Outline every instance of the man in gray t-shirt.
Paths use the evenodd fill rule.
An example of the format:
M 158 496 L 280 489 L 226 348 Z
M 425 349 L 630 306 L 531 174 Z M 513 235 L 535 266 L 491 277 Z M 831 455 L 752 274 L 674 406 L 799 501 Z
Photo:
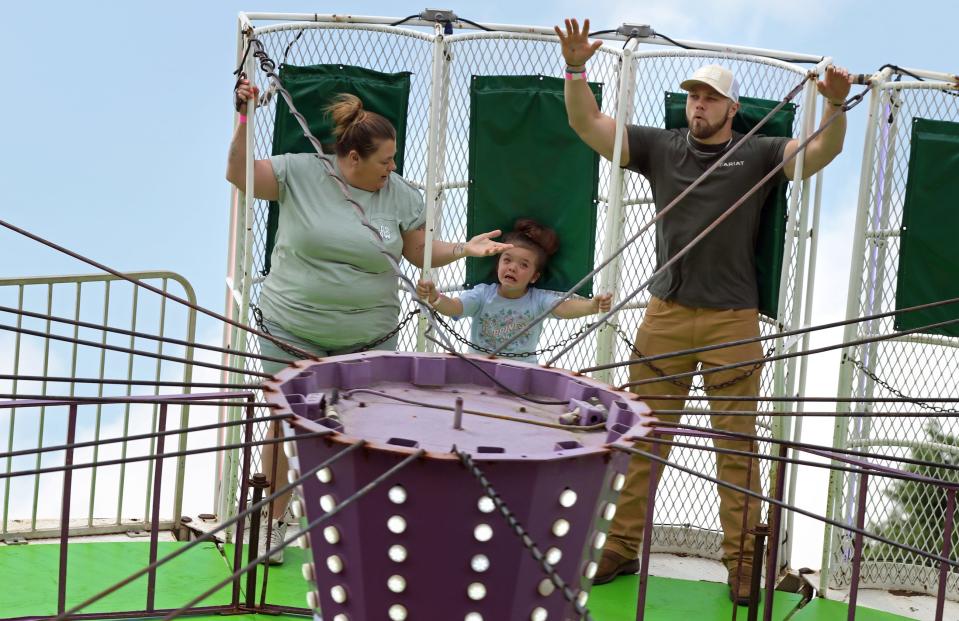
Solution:
M 796 166 L 789 160 L 781 172 L 687 253 L 650 283 L 651 298 L 635 341 L 636 352 L 649 356 L 748 338 L 759 335 L 755 250 L 761 207 L 776 184 L 793 178 Z M 686 108 L 688 128 L 669 130 L 650 127 L 627 126 L 619 165 L 644 175 L 651 185 L 657 210 L 661 210 L 744 137 L 730 128 L 739 106 L 738 85 L 731 71 L 718 65 L 706 65 L 679 85 L 688 92 Z M 755 136 L 742 143 L 734 154 L 656 224 L 657 267 L 676 255 L 758 181 L 798 149 L 798 140 Z M 586 83 L 586 63 L 602 43 L 588 41 L 588 19 L 581 30 L 577 21 L 567 19 L 564 31 L 556 28 L 567 65 L 565 99 L 570 125 L 586 144 L 611 161 L 617 132 L 615 120 L 601 113 Z M 650 461 L 633 457 L 594 583 L 600 584 L 638 570 L 638 549 L 642 541 Z M 759 520 L 761 507 L 756 500 L 719 487 L 723 558 L 729 570 L 730 598 L 740 604 L 748 603 L 753 539 L 742 534 Z M 846 125 L 842 106 L 851 88 L 846 70 L 830 66 L 817 88 L 827 101 L 823 121 L 843 114 L 806 147 L 803 174 L 808 177 L 824 167 L 841 151 Z M 683 354 L 629 368 L 632 381 L 763 357 L 759 342 L 695 354 Z M 705 377 L 709 396 L 753 396 L 759 393 L 760 367 L 715 372 Z M 747 457 L 716 453 L 718 479 L 759 493 L 759 463 Z M 756 410 L 756 402 L 716 401 L 709 404 L 713 428 L 755 435 L 755 417 L 724 414 L 725 410 Z M 641 394 L 685 396 L 689 385 L 665 380 L 636 387 Z M 654 411 L 682 409 L 682 400 L 645 400 Z M 714 440 L 716 448 L 756 451 L 749 441 Z M 678 422 L 679 416 L 656 413 L 663 422 Z
M 781 173 L 778 179 L 765 184 L 700 243 L 696 245 L 679 261 L 655 278 L 648 288 L 659 299 L 676 301 L 688 307 L 737 309 L 758 307 L 755 256 L 755 249 L 761 210 L 776 181 L 785 181 Z M 712 173 L 707 181 L 698 186 L 662 219 L 656 229 L 657 266 L 662 265 L 682 249 L 782 160 L 789 139 L 758 136 L 744 142 L 734 155 Z M 728 148 L 740 142 L 742 136 L 734 131 L 726 141 L 717 145 L 699 143 L 688 128 L 668 130 L 628 125 L 627 134 L 630 158 L 627 168 L 641 174 L 649 180 L 657 210 L 665 207 L 707 169 Z

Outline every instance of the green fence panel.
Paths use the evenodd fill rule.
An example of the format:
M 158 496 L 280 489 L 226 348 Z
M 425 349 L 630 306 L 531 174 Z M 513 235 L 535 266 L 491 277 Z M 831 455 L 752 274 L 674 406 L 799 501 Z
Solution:
M 338 64 L 302 66 L 283 64 L 279 73 L 283 85 L 290 93 L 297 109 L 307 120 L 311 132 L 324 146 L 333 143 L 332 122 L 323 110 L 340 93 L 356 94 L 363 102 L 364 108 L 382 115 L 393 124 L 397 132 L 397 151 L 395 160 L 398 174 L 402 174 L 407 124 L 411 72 L 383 73 L 365 68 Z M 285 100 L 277 94 L 277 101 L 271 154 L 298 153 L 311 153 L 316 151 L 303 134 L 302 128 L 291 113 Z M 263 274 L 269 273 L 278 220 L 278 203 L 271 202 L 268 210 L 267 231 Z
M 470 126 L 467 237 L 493 229 L 511 230 L 516 219 L 528 216 L 556 230 L 561 247 L 536 285 L 541 288 L 566 291 L 593 269 L 594 260 L 599 158 L 569 127 L 563 96 L 564 79 L 540 76 L 473 76 L 470 92 Z M 466 286 L 495 281 L 496 258 L 468 259 L 466 269 Z M 600 104 L 602 84 L 591 83 L 590 88 Z M 577 292 L 587 296 L 592 294 L 592 283 L 588 282 Z
M 788 208 L 786 194 L 787 185 L 784 181 L 777 189 L 771 192 L 761 212 L 760 229 L 757 241 L 756 260 L 760 313 L 774 319 L 778 319 L 778 310 Z M 780 102 L 746 97 L 741 97 L 739 111 L 733 121 L 733 130 L 746 134 Z M 767 136 L 792 137 L 796 106 L 788 103 L 759 129 L 759 133 Z M 686 93 L 665 93 L 665 121 L 667 129 L 686 127 L 688 122 L 685 113 Z
M 959 255 L 956 251 L 959 226 L 959 210 L 955 204 L 959 191 L 959 123 L 915 118 L 913 122 L 910 156 L 904 202 L 896 300 L 896 309 L 959 297 Z M 897 316 L 895 327 L 900 330 L 912 329 L 938 322 L 959 319 L 959 305 L 948 305 Z M 959 337 L 959 323 L 922 331 L 928 334 Z

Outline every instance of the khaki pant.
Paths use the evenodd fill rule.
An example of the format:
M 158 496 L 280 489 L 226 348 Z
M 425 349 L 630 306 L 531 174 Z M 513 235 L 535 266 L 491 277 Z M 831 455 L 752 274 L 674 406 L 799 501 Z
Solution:
M 636 347 L 644 355 L 653 355 L 753 337 L 759 334 L 757 309 L 731 310 L 692 308 L 652 297 L 636 339 Z M 605 547 L 627 558 L 635 558 L 642 543 L 651 461 L 639 456 L 633 456 Z M 740 542 L 744 544 L 742 561 L 750 565 L 753 549 L 753 537 L 743 538 L 743 515 L 748 500 L 747 530 L 752 528 L 760 518 L 760 503 L 756 499 L 720 486 L 720 519 L 724 535 L 722 546 L 727 567 L 740 560 Z M 652 363 L 666 374 L 693 371 L 700 363 L 704 369 L 763 357 L 762 345 L 757 342 L 744 345 L 659 360 Z M 717 478 L 757 492 L 761 491 L 758 461 L 747 457 L 715 453 L 717 465 Z M 709 404 L 713 429 L 755 434 L 755 416 L 722 415 L 723 410 L 757 410 L 755 401 L 716 401 Z M 760 371 L 756 370 L 751 376 L 725 388 L 709 390 L 709 396 L 746 396 L 760 394 Z M 631 390 L 641 395 L 685 395 L 689 391 L 668 381 L 638 385 Z M 684 408 L 684 401 L 646 400 L 658 419 L 664 422 L 679 422 L 678 415 L 656 414 L 656 410 L 678 410 Z M 706 386 L 719 384 L 740 376 L 753 367 L 747 366 L 702 376 Z M 657 373 L 647 364 L 630 366 L 631 381 L 657 377 Z M 755 450 L 747 440 L 713 440 L 715 447 L 742 450 Z M 669 446 L 660 445 L 659 454 L 667 458 Z M 637 443 L 638 448 L 650 451 L 652 443 Z M 671 441 L 672 436 L 659 436 Z M 686 385 L 691 378 L 683 378 Z

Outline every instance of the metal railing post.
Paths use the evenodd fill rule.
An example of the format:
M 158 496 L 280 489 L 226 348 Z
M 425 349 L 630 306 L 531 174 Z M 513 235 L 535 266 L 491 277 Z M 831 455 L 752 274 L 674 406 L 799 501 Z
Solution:
M 610 176 L 606 225 L 603 240 L 603 261 L 608 260 L 624 241 L 625 209 L 623 202 L 623 194 L 625 189 L 624 170 L 619 164 L 622 154 L 626 123 L 632 111 L 635 92 L 635 81 L 636 61 L 633 55 L 639 41 L 633 39 L 622 52 L 618 84 L 616 118 L 616 132 L 613 151 L 613 158 L 610 164 Z M 596 365 L 606 364 L 612 361 L 615 354 L 615 337 L 619 319 L 614 317 L 609 323 L 601 328 L 596 338 Z M 612 260 L 602 273 L 602 284 L 598 289 L 604 293 L 617 294 L 621 281 L 622 257 L 619 256 Z M 612 383 L 613 370 L 598 371 L 595 378 L 607 383 Z
M 854 229 L 852 256 L 853 263 L 847 293 L 846 318 L 851 319 L 859 316 L 859 304 L 863 281 L 863 271 L 855 267 L 864 254 L 866 225 L 872 185 L 876 135 L 878 127 L 879 84 L 887 80 L 892 70 L 886 67 L 880 74 L 873 76 L 864 142 L 857 211 Z M 827 518 L 836 519 L 839 513 L 839 504 L 842 500 L 842 483 L 845 477 L 842 473 L 833 471 L 830 475 L 827 499 Z M 843 413 L 851 411 L 853 404 L 841 402 L 837 404 L 837 416 L 834 426 L 833 448 L 844 448 L 847 441 L 849 419 Z M 833 529 L 827 523 L 825 527 L 819 591 L 826 594 L 831 567 L 831 557 Z M 839 398 L 849 398 L 852 393 L 853 366 L 848 359 L 853 352 L 843 351 L 839 374 L 838 393 Z M 858 327 L 855 323 L 844 328 L 843 341 L 849 341 L 856 338 Z
M 63 480 L 61 500 L 60 548 L 59 553 L 58 602 L 57 606 L 58 614 L 65 612 L 68 568 L 69 535 L 70 507 L 72 491 L 72 482 L 73 470 L 68 468 L 63 471 Z M 71 445 L 75 443 L 76 429 L 76 421 L 78 408 L 76 403 L 69 404 L 66 438 L 66 444 Z M 68 467 L 73 465 L 74 449 L 70 446 L 65 452 L 64 465 Z
M 952 542 L 954 526 L 956 505 L 956 488 L 950 486 L 946 491 L 947 500 L 943 533 L 942 557 L 949 559 L 952 552 Z M 940 561 L 936 604 L 935 621 L 942 621 L 943 617 L 948 576 L 950 567 L 947 563 Z
M 448 56 L 446 52 L 446 44 L 442 25 L 437 22 L 434 26 L 434 37 L 432 47 L 432 70 L 430 96 L 430 110 L 427 133 L 426 196 L 425 244 L 421 277 L 425 280 L 432 279 L 432 244 L 436 234 L 442 195 L 440 188 L 443 178 L 443 172 L 440 168 L 440 152 L 446 148 L 441 139 L 445 135 L 439 131 L 440 125 L 445 126 L 446 120 L 440 116 L 445 110 L 443 103 L 445 99 L 444 93 L 448 89 L 447 70 Z M 428 322 L 425 315 L 419 315 L 417 325 L 416 351 L 430 351 L 434 348 L 425 339 Z
M 796 157 L 793 180 L 794 185 L 788 212 L 787 241 L 783 264 L 780 275 L 780 297 L 778 307 L 778 320 L 780 328 L 797 329 L 803 307 L 804 291 L 804 269 L 806 258 L 806 241 L 801 238 L 807 229 L 811 181 L 803 178 L 805 163 L 805 150 Z M 774 395 L 788 396 L 795 393 L 796 381 L 795 374 L 796 358 L 774 363 Z M 818 92 L 814 80 L 805 84 L 799 140 L 805 140 L 813 130 Z M 780 416 L 773 421 L 773 437 L 787 440 L 795 422 L 793 417 Z M 777 354 L 794 351 L 799 341 L 794 341 L 787 347 L 779 340 L 776 350 Z M 774 411 L 785 412 L 794 408 L 794 404 L 778 403 L 774 407 Z M 778 541 L 770 541 L 770 548 L 782 543 L 783 531 L 779 529 L 772 534 Z M 787 548 L 782 551 L 784 560 L 788 565 L 791 548 Z M 779 468 L 786 468 L 785 464 L 772 464 L 771 474 L 777 472 Z M 794 478 L 798 469 L 794 467 L 789 467 L 789 481 Z M 789 289 L 789 273 L 793 273 L 793 288 Z M 831 59 L 824 59 L 818 67 L 824 67 Z M 791 520 L 787 514 L 787 524 L 791 525 Z M 795 247 L 795 261 L 791 251 Z M 791 303 L 787 309 L 787 297 Z
M 150 520 L 150 541 L 149 562 L 151 566 L 157 561 L 160 513 L 160 498 L 162 486 L 163 458 L 165 447 L 165 436 L 161 435 L 156 438 L 155 455 L 153 473 L 152 508 Z M 155 607 L 155 598 L 157 573 L 155 568 L 149 572 L 148 576 L 146 610 L 151 612 Z M 159 432 L 165 431 L 167 418 L 167 404 L 162 402 L 159 406 L 159 415 L 157 428 Z
M 856 506 L 856 526 L 858 530 L 854 537 L 854 551 L 852 561 L 852 574 L 847 615 L 848 621 L 854 621 L 856 614 L 863 548 L 863 536 L 862 531 L 865 524 L 865 516 L 867 505 L 867 498 L 869 474 L 863 471 L 859 476 L 858 496 Z

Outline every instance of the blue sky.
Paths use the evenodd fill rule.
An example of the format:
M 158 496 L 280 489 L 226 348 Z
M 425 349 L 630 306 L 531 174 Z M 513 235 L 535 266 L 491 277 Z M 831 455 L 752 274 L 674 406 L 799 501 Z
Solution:
M 239 10 L 345 12 L 372 15 L 407 15 L 425 8 L 416 3 L 400 7 L 394 2 L 354 1 L 340 5 L 297 2 L 174 1 L 165 3 L 109 2 L 82 9 L 72 2 L 10 3 L 6 5 L 7 94 L 0 101 L 0 118 L 4 119 L 0 172 L 0 217 L 124 270 L 163 268 L 180 272 L 194 284 L 202 303 L 220 310 L 226 246 L 228 186 L 223 179 L 224 158 L 231 130 L 230 95 L 235 48 L 235 16 Z M 884 63 L 943 70 L 950 69 L 957 9 L 949 2 L 892 3 L 808 0 L 799 11 L 793 3 L 733 0 L 684 3 L 657 0 L 642 2 L 590 2 L 594 28 L 614 27 L 623 22 L 647 22 L 669 36 L 831 55 L 857 72 L 869 72 Z M 569 15 L 584 15 L 583 5 L 574 2 L 526 3 L 494 1 L 449 5 L 460 15 L 479 21 L 550 25 Z M 0 231 L 0 276 L 87 271 L 75 262 Z M 848 204 L 829 203 L 857 176 L 863 109 L 851 114 L 848 147 L 831 169 L 823 225 L 844 221 Z
M 234 81 L 236 18 L 238 11 L 328 12 L 405 17 L 426 7 L 419 3 L 357 1 L 323 4 L 296 1 L 255 3 L 214 0 L 198 3 L 175 0 L 163 3 L 111 2 L 85 7 L 65 2 L 17 2 L 4 5 L 6 94 L 0 99 L 3 138 L 0 153 L 0 217 L 121 270 L 169 269 L 185 276 L 195 287 L 201 304 L 222 312 L 227 235 L 229 187 L 223 177 L 226 152 L 232 129 L 231 91 Z M 810 0 L 800 3 L 746 0 L 683 2 L 673 0 L 569 2 L 509 2 L 499 1 L 447 3 L 460 16 L 479 21 L 552 26 L 567 16 L 591 17 L 594 29 L 614 28 L 623 22 L 647 23 L 671 37 L 829 55 L 855 72 L 870 73 L 883 64 L 958 72 L 954 30 L 959 10 L 952 1 L 917 2 Z M 850 114 L 846 151 L 828 168 L 824 198 L 816 322 L 831 321 L 841 315 L 848 268 L 850 237 L 866 109 L 864 105 Z M 0 277 L 89 272 L 87 267 L 0 229 Z M 835 394 L 836 358 L 817 365 L 823 378 L 813 381 L 813 394 Z M 214 338 L 216 327 L 208 323 L 203 338 Z M 824 426 L 819 437 L 828 442 L 828 429 Z

